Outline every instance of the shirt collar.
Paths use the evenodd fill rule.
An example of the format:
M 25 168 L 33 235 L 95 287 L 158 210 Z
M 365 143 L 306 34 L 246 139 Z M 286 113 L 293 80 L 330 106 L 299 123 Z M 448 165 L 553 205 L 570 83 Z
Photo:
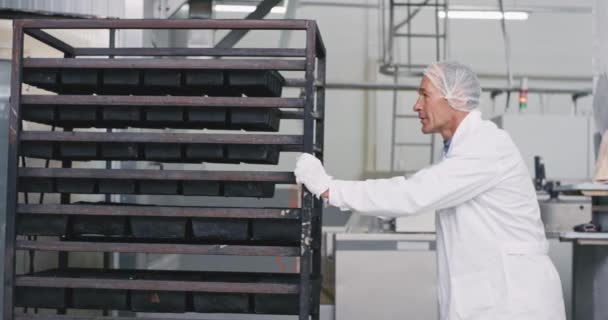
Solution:
M 463 119 L 450 139 L 444 142 L 444 152 L 446 155 L 451 146 L 455 144 L 459 144 L 459 141 L 462 140 L 461 136 L 465 135 L 466 136 L 471 127 L 475 127 L 481 120 L 481 113 L 477 110 L 473 110 Z
M 443 142 L 443 148 L 444 154 L 447 154 L 448 151 L 451 143 L 452 138 L 445 140 Z

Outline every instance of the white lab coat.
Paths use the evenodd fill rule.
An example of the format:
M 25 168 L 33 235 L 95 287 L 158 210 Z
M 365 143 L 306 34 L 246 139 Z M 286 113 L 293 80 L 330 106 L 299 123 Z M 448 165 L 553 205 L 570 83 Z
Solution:
M 508 134 L 489 121 L 484 121 L 478 111 L 471 111 L 461 123 L 452 138 L 449 150 L 441 161 L 420 171 L 408 179 L 404 177 L 362 181 L 332 181 L 329 188 L 329 203 L 344 210 L 352 210 L 362 214 L 390 216 L 405 216 L 436 209 L 439 314 L 441 320 L 559 320 L 566 319 L 560 279 L 547 254 L 548 247 L 531 178 L 519 152 Z

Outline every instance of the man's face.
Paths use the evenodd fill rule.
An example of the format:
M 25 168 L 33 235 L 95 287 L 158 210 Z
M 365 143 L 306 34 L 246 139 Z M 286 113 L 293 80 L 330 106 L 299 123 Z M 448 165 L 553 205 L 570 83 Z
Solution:
M 414 111 L 418 113 L 419 118 L 422 125 L 421 131 L 426 134 L 433 133 L 440 133 L 449 123 L 453 113 L 455 110 L 449 106 L 448 101 L 443 97 L 441 93 L 432 83 L 428 77 L 424 76 L 421 81 L 418 92 L 419 96 L 413 108 Z

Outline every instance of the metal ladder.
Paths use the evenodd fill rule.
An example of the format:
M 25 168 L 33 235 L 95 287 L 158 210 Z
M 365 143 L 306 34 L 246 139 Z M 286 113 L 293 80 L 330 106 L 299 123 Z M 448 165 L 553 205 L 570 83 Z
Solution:
M 403 2 L 398 2 L 394 0 L 388 0 L 388 17 L 386 17 L 386 10 L 382 8 L 382 27 L 384 28 L 388 18 L 388 31 L 384 30 L 385 35 L 382 40 L 382 63 L 380 68 L 380 72 L 387 75 L 392 75 L 398 73 L 411 76 L 413 72 L 420 72 L 430 61 L 425 61 L 422 63 L 416 63 L 413 59 L 413 42 L 419 40 L 434 39 L 435 45 L 435 60 L 439 60 L 443 58 L 447 57 L 447 48 L 448 28 L 447 17 L 442 20 L 439 16 L 441 11 L 447 16 L 448 9 L 448 0 L 425 0 L 421 2 L 414 2 L 410 0 Z M 434 10 L 434 28 L 433 32 L 427 33 L 412 33 L 413 20 L 417 16 L 424 10 Z M 407 50 L 404 55 L 397 56 L 395 52 L 400 40 L 406 40 Z M 403 21 L 397 21 L 395 15 L 396 10 L 400 8 L 405 8 L 407 14 Z M 405 32 L 401 31 L 405 28 Z
M 435 159 L 434 155 L 435 145 L 435 135 L 431 135 L 430 142 L 396 142 L 396 132 L 399 119 L 418 119 L 418 115 L 414 114 L 399 114 L 397 110 L 398 104 L 398 89 L 393 90 L 392 122 L 391 129 L 392 129 L 391 136 L 391 156 L 390 169 L 391 173 L 398 171 L 406 174 L 415 173 L 420 168 L 405 170 L 396 170 L 395 166 L 396 154 L 395 149 L 402 147 L 429 147 L 429 164 L 433 163 Z M 393 78 L 396 86 L 398 83 L 398 71 L 399 67 L 397 67 L 396 72 Z
M 383 63 L 380 68 L 381 73 L 392 76 L 396 87 L 399 83 L 400 76 L 419 76 L 425 66 L 434 61 L 427 61 L 420 63 L 413 61 L 412 45 L 415 40 L 426 39 L 435 39 L 435 61 L 445 59 L 447 55 L 447 47 L 448 25 L 447 20 L 448 0 L 425 0 L 421 2 L 413 2 L 409 0 L 400 3 L 394 0 L 388 0 L 389 4 L 388 13 L 389 27 L 387 40 L 383 45 Z M 417 119 L 418 115 L 398 113 L 398 91 L 396 88 L 393 92 L 391 146 L 391 152 L 390 169 L 391 173 L 397 171 L 395 167 L 395 149 L 402 147 L 429 146 L 429 163 L 434 163 L 435 135 L 431 136 L 430 142 L 396 142 L 396 132 L 399 119 Z M 412 26 L 413 20 L 421 11 L 427 9 L 434 10 L 434 33 L 412 33 Z M 403 39 L 407 42 L 407 50 L 404 57 L 395 55 L 396 42 Z M 404 21 L 397 22 L 395 18 L 395 12 L 397 8 L 404 8 L 408 11 Z M 442 24 L 439 16 L 440 10 L 443 10 L 445 16 Z M 405 170 L 405 174 L 415 172 L 418 170 Z M 406 27 L 406 32 L 400 31 Z

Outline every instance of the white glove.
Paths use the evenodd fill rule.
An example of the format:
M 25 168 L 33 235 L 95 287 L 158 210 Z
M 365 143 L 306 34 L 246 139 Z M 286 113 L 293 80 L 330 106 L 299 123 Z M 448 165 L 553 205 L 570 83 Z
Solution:
M 309 191 L 318 197 L 320 197 L 323 193 L 329 189 L 329 185 L 332 177 L 328 175 L 319 159 L 308 153 L 303 153 L 297 160 L 294 172 L 297 184 L 304 184 Z

